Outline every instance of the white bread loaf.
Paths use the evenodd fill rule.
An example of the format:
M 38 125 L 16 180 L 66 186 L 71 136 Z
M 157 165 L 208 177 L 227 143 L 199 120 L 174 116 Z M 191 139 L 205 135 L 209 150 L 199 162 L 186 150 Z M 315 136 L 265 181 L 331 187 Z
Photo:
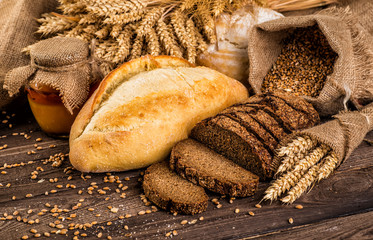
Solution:
M 102 82 L 99 87 L 86 103 L 78 115 L 72 127 L 70 135 L 70 152 L 69 157 L 73 166 L 80 171 L 88 172 L 120 171 L 141 168 L 166 158 L 175 144 L 179 141 L 186 138 L 195 124 L 201 120 L 214 115 L 229 106 L 244 100 L 248 97 L 247 89 L 239 82 L 213 70 L 203 67 L 195 67 L 184 60 L 167 56 L 153 57 L 147 56 L 124 64 L 109 74 Z

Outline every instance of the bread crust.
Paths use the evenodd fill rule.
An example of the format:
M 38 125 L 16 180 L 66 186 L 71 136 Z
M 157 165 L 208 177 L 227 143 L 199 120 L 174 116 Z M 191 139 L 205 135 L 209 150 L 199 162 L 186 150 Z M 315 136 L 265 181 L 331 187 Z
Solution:
M 213 70 L 202 67 L 195 67 L 184 60 L 168 56 L 154 57 L 147 56 L 127 63 L 110 73 L 102 82 L 97 90 L 86 103 L 78 115 L 72 127 L 70 135 L 70 161 L 75 168 L 84 172 L 95 172 L 120 171 L 141 168 L 162 160 L 167 157 L 174 145 L 179 141 L 186 138 L 195 124 L 203 119 L 212 116 L 227 107 L 244 100 L 248 97 L 247 89 L 239 82 Z

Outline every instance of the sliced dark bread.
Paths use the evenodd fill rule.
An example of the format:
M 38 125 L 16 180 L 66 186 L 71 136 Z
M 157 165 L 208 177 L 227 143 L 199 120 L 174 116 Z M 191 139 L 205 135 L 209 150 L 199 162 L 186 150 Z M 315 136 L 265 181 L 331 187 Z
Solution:
M 163 209 L 173 213 L 194 214 L 201 213 L 207 209 L 208 201 L 208 197 L 203 188 L 194 184 L 178 175 L 170 169 L 168 162 L 164 161 L 162 162 L 156 163 L 147 168 L 144 176 L 143 185 L 145 196 L 156 205 Z
M 233 197 L 243 197 L 253 195 L 257 188 L 259 180 L 259 177 L 245 169 L 234 163 L 230 160 L 192 139 L 186 139 L 176 144 L 172 150 L 170 160 L 170 167 L 174 170 L 181 176 L 192 182 L 219 194 L 226 195 Z
M 257 96 L 253 99 L 249 98 L 246 102 L 240 103 L 226 109 L 216 116 L 202 121 L 195 126 L 191 132 L 191 137 L 197 140 L 212 149 L 259 176 L 263 180 L 272 177 L 273 173 L 270 166 L 273 159 L 273 153 L 279 141 L 280 141 L 293 131 L 310 127 L 319 122 L 319 117 L 315 109 L 303 99 L 289 94 L 281 94 L 274 93 Z
M 225 116 L 219 116 L 199 122 L 191 131 L 191 137 L 197 140 L 217 152 L 228 158 L 234 162 L 257 175 L 262 179 L 266 179 L 267 177 L 272 176 L 272 172 L 270 168 L 270 165 L 272 161 L 272 156 L 258 139 L 239 123 Z
M 254 134 L 257 139 L 263 143 L 266 147 L 269 152 L 273 155 L 278 143 L 274 137 L 263 128 L 261 124 L 260 124 L 251 117 L 254 113 L 253 111 L 250 115 L 244 112 L 238 111 L 228 114 L 222 114 L 225 116 L 229 117 L 238 122 L 250 132 Z
M 264 128 L 278 141 L 276 142 L 280 142 L 280 140 L 285 138 L 288 135 L 283 127 L 272 117 L 269 114 L 262 110 L 258 110 L 258 111 L 252 114 L 251 113 L 251 117 L 261 124 L 263 127 Z

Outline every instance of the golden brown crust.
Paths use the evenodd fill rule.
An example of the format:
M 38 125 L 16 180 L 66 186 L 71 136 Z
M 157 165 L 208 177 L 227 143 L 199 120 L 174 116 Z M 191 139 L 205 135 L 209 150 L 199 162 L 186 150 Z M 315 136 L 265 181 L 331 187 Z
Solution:
M 99 88 L 83 107 L 72 127 L 70 135 L 70 160 L 74 167 L 81 171 L 88 172 L 121 171 L 145 167 L 166 157 L 175 143 L 187 137 L 191 129 L 198 121 L 216 114 L 225 108 L 235 103 L 243 101 L 247 98 L 247 89 L 237 81 L 208 68 L 198 67 L 190 67 L 189 63 L 179 59 L 165 56 L 159 57 L 144 57 L 125 64 L 107 76 L 100 85 Z M 154 67 L 155 63 L 159 68 L 148 71 L 148 66 Z M 114 78 L 125 78 L 131 76 L 123 81 Z M 129 76 L 129 72 L 139 72 Z M 107 91 L 114 85 L 115 89 Z M 142 61 L 148 62 L 145 65 Z

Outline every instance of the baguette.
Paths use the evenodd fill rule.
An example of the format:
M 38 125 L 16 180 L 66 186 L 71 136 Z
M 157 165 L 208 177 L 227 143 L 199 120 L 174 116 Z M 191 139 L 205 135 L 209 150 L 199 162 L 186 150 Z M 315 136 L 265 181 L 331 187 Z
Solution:
M 69 158 L 74 167 L 83 172 L 123 171 L 145 167 L 166 158 L 175 144 L 179 141 L 187 138 L 194 125 L 201 120 L 214 115 L 229 106 L 242 101 L 248 97 L 247 89 L 239 82 L 211 69 L 203 67 L 195 67 L 184 60 L 173 57 L 165 56 L 153 57 L 147 56 L 126 63 L 109 74 L 101 83 L 99 87 L 86 103 L 78 115 L 71 129 L 69 142 L 70 148 Z

